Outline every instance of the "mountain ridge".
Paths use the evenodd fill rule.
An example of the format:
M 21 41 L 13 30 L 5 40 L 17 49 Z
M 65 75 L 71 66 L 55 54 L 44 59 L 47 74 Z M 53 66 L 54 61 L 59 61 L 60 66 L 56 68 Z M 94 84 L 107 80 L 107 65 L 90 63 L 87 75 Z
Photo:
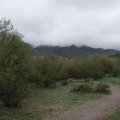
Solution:
M 120 51 L 111 49 L 110 49 L 94 48 L 89 46 L 83 45 L 84 46 L 79 46 L 79 47 L 75 45 L 60 47 L 62 46 L 52 46 L 46 45 L 48 46 L 41 45 L 35 48 L 35 49 L 41 53 L 42 54 L 53 54 L 65 57 L 72 57 L 84 55 L 92 55 L 96 54 L 105 55 L 110 55 L 119 54 L 120 52 Z

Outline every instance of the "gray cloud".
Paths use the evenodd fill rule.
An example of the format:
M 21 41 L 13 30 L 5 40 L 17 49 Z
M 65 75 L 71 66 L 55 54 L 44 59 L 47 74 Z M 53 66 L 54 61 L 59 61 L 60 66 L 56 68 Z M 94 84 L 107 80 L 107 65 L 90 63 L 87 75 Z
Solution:
M 24 40 L 36 46 L 41 44 L 48 45 L 48 44 L 53 45 L 62 45 L 62 46 L 74 44 L 79 45 L 89 45 L 94 47 L 111 48 L 120 49 L 120 6 L 120 1 L 118 0 L 33 0 L 19 0 L 21 1 L 15 0 L 0 0 L 0 18 L 4 17 L 11 18 L 12 21 L 15 26 L 20 32 L 24 34 Z

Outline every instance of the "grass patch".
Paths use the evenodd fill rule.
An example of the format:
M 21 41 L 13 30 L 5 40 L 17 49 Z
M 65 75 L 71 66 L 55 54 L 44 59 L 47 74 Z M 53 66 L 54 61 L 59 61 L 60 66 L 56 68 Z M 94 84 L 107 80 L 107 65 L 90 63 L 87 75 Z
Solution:
M 120 77 L 105 77 L 101 80 L 99 81 L 104 82 L 110 83 L 117 84 L 119 84 L 120 86 Z
M 98 93 L 82 93 L 84 94 L 70 92 L 70 91 L 73 86 L 73 84 L 70 84 L 65 86 L 58 84 L 56 88 L 54 89 L 45 89 L 41 90 L 39 89 L 31 89 L 31 97 L 28 99 L 24 100 L 22 104 L 23 104 L 21 108 L 19 109 L 12 109 L 4 108 L 2 104 L 0 106 L 0 120 L 42 120 L 43 117 L 47 115 L 45 114 L 53 115 L 51 114 L 57 112 L 61 110 L 66 110 L 72 107 L 73 106 L 80 104 L 86 100 L 89 100 L 96 99 L 102 96 L 102 94 Z
M 93 92 L 94 93 L 76 93 L 70 92 L 72 87 L 73 87 L 73 84 L 69 84 L 71 85 L 63 86 L 59 86 L 55 89 L 44 89 L 42 94 L 37 96 L 37 97 L 41 102 L 46 104 L 47 103 L 51 103 L 49 104 L 54 103 L 58 103 L 58 101 L 67 101 L 65 100 L 70 101 L 76 101 L 83 100 L 87 100 L 98 99 L 96 98 L 101 97 L 102 94 Z
M 119 109 L 115 111 L 111 116 L 106 119 L 107 120 L 120 120 L 120 109 Z

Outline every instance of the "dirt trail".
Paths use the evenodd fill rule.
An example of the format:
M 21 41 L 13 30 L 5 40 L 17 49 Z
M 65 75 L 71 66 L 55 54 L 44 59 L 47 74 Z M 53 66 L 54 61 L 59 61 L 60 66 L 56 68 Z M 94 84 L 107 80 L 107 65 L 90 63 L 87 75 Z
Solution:
M 111 87 L 111 91 L 112 91 L 111 95 L 108 95 L 104 97 L 97 100 L 94 100 L 86 103 L 77 107 L 66 112 L 64 112 L 60 113 L 53 118 L 49 119 L 49 118 L 44 119 L 47 120 L 103 120 L 103 118 L 110 114 L 113 110 L 119 107 L 120 107 L 120 86 L 114 85 L 110 85 Z

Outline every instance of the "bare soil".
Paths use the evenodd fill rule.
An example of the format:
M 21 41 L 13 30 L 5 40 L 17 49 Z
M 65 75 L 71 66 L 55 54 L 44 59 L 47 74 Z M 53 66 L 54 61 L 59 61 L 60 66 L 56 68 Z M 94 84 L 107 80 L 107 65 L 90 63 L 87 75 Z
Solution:
M 97 100 L 95 100 L 89 101 L 85 103 L 74 108 L 67 111 L 63 111 L 58 113 L 51 118 L 49 117 L 44 119 L 47 120 L 102 120 L 113 112 L 116 108 L 120 107 L 120 86 L 116 85 L 110 85 L 111 93 L 110 95 L 106 95 L 103 97 Z

